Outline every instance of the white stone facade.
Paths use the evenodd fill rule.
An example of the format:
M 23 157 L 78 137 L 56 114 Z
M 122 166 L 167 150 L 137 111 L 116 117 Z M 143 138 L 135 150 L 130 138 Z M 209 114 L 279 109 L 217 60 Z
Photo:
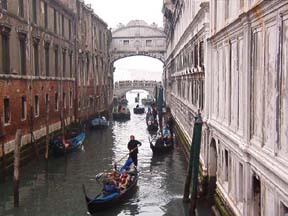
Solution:
M 163 13 L 164 13 L 165 30 L 167 35 L 167 57 L 165 62 L 163 79 L 165 92 L 165 99 L 168 106 L 170 107 L 174 117 L 180 127 L 190 141 L 192 140 L 192 135 L 194 119 L 199 109 L 205 117 L 205 80 L 207 64 L 207 41 L 209 30 L 209 1 L 185 0 L 183 1 L 164 1 Z M 208 152 L 202 147 L 200 156 L 204 173 L 207 173 L 207 163 L 204 156 Z M 203 131 L 203 140 L 207 140 L 208 132 L 204 124 Z M 171 17 L 171 13 L 174 15 Z
M 236 215 L 263 215 L 267 216 L 274 215 L 283 215 L 288 212 L 288 120 L 287 116 L 288 108 L 287 80 L 288 76 L 288 1 L 225 0 L 221 1 L 211 0 L 210 5 L 210 28 L 208 68 L 206 79 L 207 87 L 208 107 L 206 114 L 210 131 L 210 140 L 216 141 L 217 157 L 217 185 L 218 191 L 230 205 Z
M 122 58 L 131 56 L 142 55 L 154 58 L 164 62 L 165 53 L 166 49 L 166 36 L 162 28 L 159 28 L 156 24 L 148 25 L 145 21 L 141 20 L 131 20 L 127 25 L 119 24 L 117 28 L 112 31 L 112 41 L 110 47 L 111 59 L 112 63 Z
M 164 5 L 164 14 L 167 18 L 165 28 L 168 33 L 168 47 L 164 79 L 166 100 L 170 106 L 178 124 L 191 141 L 193 122 L 193 117 L 199 107 L 199 102 L 194 106 L 189 93 L 192 88 L 192 83 L 188 80 L 204 80 L 204 103 L 202 114 L 205 120 L 201 150 L 201 161 L 204 173 L 211 177 L 215 176 L 217 180 L 217 193 L 231 209 L 235 215 L 256 216 L 261 215 L 270 216 L 277 215 L 282 216 L 288 213 L 288 87 L 288 0 L 210 0 L 210 2 L 193 0 L 165 0 Z M 204 44 L 204 75 L 200 78 L 193 77 L 195 66 L 190 73 L 189 59 L 191 52 L 187 48 L 192 41 L 202 37 Z M 176 56 L 183 51 L 183 55 L 180 59 L 180 66 L 172 62 L 179 61 Z M 188 57 L 188 67 L 181 66 Z M 208 26 L 201 32 L 201 26 Z M 207 14 L 201 19 L 201 13 Z M 203 10 L 208 3 L 208 10 Z

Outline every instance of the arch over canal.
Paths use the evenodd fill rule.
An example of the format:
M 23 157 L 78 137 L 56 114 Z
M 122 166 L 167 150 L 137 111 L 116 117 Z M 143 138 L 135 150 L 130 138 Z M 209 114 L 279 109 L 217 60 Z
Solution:
M 155 87 L 160 85 L 161 83 L 162 82 L 152 81 L 138 81 L 136 80 L 132 81 L 126 80 L 128 81 L 120 81 L 115 83 L 114 86 L 114 96 L 119 97 L 123 96 L 124 95 L 128 92 L 132 90 L 136 90 L 139 89 L 147 91 L 150 95 L 154 95 L 154 91 Z
M 145 21 L 141 20 L 131 20 L 127 25 L 119 24 L 117 28 L 112 31 L 112 42 L 110 47 L 111 61 L 114 62 L 118 60 L 126 57 L 137 56 L 146 56 L 154 58 L 160 60 L 163 64 L 165 60 L 166 46 L 166 35 L 161 27 L 160 29 L 156 24 L 148 25 Z

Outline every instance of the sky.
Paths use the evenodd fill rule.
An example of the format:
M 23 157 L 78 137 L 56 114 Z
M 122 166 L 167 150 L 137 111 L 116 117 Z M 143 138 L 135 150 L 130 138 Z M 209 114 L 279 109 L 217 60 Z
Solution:
M 85 0 L 85 4 L 90 4 L 96 14 L 107 23 L 109 28 L 115 28 L 120 23 L 125 25 L 131 20 L 136 20 L 134 19 L 143 20 L 149 24 L 156 23 L 159 27 L 163 27 L 163 15 L 161 11 L 162 10 L 163 0 Z M 130 57 L 118 60 L 114 64 L 115 68 L 114 77 L 114 81 L 125 80 L 155 80 L 160 81 L 162 76 L 163 64 L 159 60 L 148 57 L 140 56 Z

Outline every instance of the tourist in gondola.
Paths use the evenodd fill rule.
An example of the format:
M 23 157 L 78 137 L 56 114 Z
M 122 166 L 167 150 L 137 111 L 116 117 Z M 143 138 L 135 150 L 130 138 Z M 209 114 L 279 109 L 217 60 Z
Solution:
M 173 137 L 173 126 L 174 124 L 173 119 L 171 114 L 168 114 L 168 118 L 166 124 L 167 124 L 171 134 L 172 139 Z
M 142 145 L 138 140 L 135 140 L 135 136 L 133 135 L 130 136 L 130 141 L 128 143 L 127 148 L 128 148 L 130 153 L 129 155 L 131 158 L 135 166 L 137 167 L 138 161 L 138 147 Z
M 164 144 L 169 144 L 171 137 L 171 133 L 169 129 L 169 127 L 167 124 L 166 126 L 163 130 L 163 134 L 162 132 L 164 142 L 166 143 Z
M 65 148 L 66 149 L 70 147 L 71 145 L 71 141 L 65 139 L 64 135 L 62 138 L 62 142 Z

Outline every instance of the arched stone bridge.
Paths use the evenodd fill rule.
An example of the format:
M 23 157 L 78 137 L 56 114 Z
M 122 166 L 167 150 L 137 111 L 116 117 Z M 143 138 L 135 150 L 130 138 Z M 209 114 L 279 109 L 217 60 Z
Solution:
M 140 89 L 148 91 L 149 94 L 153 95 L 155 87 L 160 85 L 161 83 L 162 82 L 152 81 L 139 81 L 136 80 L 132 81 L 123 81 L 115 82 L 114 87 L 114 96 L 116 97 L 120 97 L 124 95 L 129 91 L 136 89 Z
M 166 50 L 166 35 L 161 27 L 160 29 L 156 24 L 149 25 L 142 20 L 134 20 L 129 22 L 126 26 L 122 24 L 119 24 L 117 29 L 112 31 L 112 42 L 110 47 L 111 61 L 114 62 L 122 58 L 140 55 L 155 58 L 159 60 L 164 63 Z

